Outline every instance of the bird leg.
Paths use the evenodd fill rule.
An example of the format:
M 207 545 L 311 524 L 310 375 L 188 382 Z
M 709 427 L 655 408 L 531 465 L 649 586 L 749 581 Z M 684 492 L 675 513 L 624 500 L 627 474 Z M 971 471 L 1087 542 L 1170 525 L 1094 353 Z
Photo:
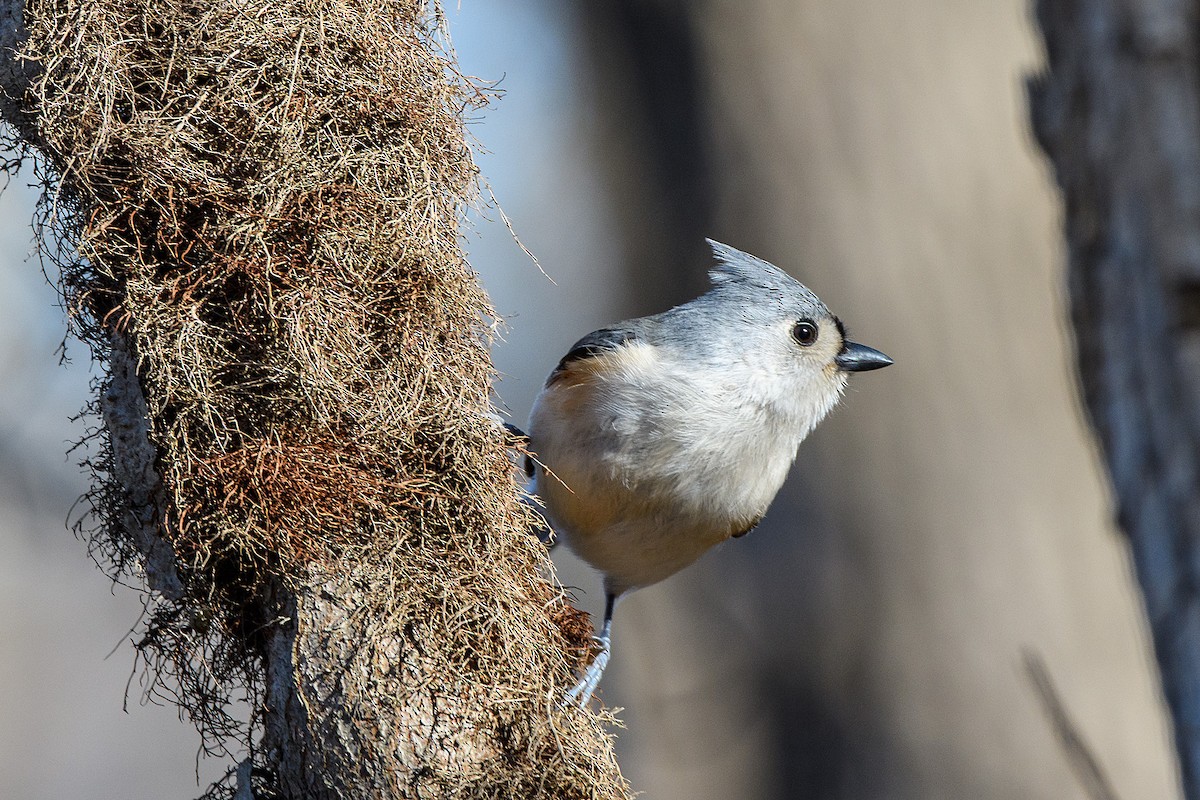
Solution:
M 571 705 L 586 706 L 600 681 L 611 654 L 611 627 L 616 595 L 609 592 L 606 596 L 605 614 L 600 634 L 593 639 L 599 644 L 601 649 L 584 673 L 580 681 L 566 693 L 562 706 Z

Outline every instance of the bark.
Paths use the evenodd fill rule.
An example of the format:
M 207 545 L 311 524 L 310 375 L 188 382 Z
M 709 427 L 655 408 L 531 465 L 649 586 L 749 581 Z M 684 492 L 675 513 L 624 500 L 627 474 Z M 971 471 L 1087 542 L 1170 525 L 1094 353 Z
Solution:
M 1065 2 L 1042 0 L 1036 10 L 1048 53 L 1047 73 L 1031 82 L 1031 111 L 1038 139 L 1052 162 L 1064 199 L 1070 300 L 1082 386 L 1091 421 L 1101 444 L 1116 499 L 1118 518 L 1131 543 L 1174 730 L 1186 796 L 1200 799 L 1200 446 L 1200 363 L 1197 359 L 1197 288 L 1200 284 L 1200 85 L 1197 81 L 1196 5 L 1188 2 Z
M 101 411 L 112 447 L 114 477 L 125 489 L 128 500 L 124 515 L 124 529 L 141 554 L 147 588 L 170 601 L 180 601 L 183 596 L 183 585 L 176 569 L 176 557 L 170 544 L 162 535 L 163 505 L 161 477 L 155 464 L 157 452 L 150 440 L 148 411 L 128 342 L 123 335 L 113 332 L 110 341 L 110 378 L 101 397 Z
M 36 130 L 32 123 L 30 112 L 18 102 L 28 89 L 34 73 L 34 65 L 13 57 L 27 36 L 23 22 L 24 2 L 10 1 L 0 5 L 0 119 L 16 128 L 24 140 L 32 144 L 37 140 Z

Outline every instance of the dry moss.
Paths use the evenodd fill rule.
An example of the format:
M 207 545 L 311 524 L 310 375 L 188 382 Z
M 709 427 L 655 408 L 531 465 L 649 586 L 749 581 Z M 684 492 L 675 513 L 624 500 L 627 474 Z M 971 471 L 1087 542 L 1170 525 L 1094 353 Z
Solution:
M 463 132 L 463 112 L 486 98 L 455 72 L 435 6 L 394 0 L 318 3 L 298 0 L 30 0 L 24 54 L 39 70 L 22 106 L 32 111 L 38 146 L 52 168 L 43 221 L 49 253 L 63 253 L 64 286 L 76 328 L 102 362 L 116 362 L 115 341 L 133 357 L 154 463 L 134 476 L 111 418 L 97 459 L 90 528 L 94 548 L 122 575 L 147 570 L 152 545 L 169 545 L 174 579 L 157 585 L 139 651 L 150 666 L 151 691 L 170 696 L 198 725 L 212 751 L 251 751 L 258 796 L 295 793 L 278 782 L 278 755 L 259 748 L 264 719 L 272 632 L 291 624 L 301 700 L 313 729 L 311 762 L 330 773 L 321 779 L 339 796 L 619 796 L 627 794 L 602 725 L 588 715 L 555 712 L 552 703 L 580 657 L 589 629 L 546 576 L 548 564 L 517 495 L 503 435 L 489 420 L 489 306 L 459 247 L 457 225 L 477 177 Z M 228 709 L 244 697 L 254 713 L 248 726 Z M 114 376 L 104 391 L 123 397 L 131 391 Z

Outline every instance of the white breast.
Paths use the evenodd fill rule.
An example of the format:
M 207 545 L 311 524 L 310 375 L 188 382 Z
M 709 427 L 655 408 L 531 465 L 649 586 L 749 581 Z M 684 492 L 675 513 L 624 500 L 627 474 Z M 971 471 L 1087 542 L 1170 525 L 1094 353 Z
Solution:
M 656 582 L 689 564 L 714 545 L 761 517 L 785 478 L 800 442 L 836 401 L 841 386 L 835 386 L 819 404 L 763 396 L 764 390 L 778 392 L 779 381 L 742 369 L 702 372 L 662 359 L 653 347 L 637 344 L 573 363 L 537 397 L 530 423 L 531 448 L 552 474 L 537 473 L 537 493 L 545 500 L 551 521 L 573 550 L 606 575 L 612 589 L 623 590 Z

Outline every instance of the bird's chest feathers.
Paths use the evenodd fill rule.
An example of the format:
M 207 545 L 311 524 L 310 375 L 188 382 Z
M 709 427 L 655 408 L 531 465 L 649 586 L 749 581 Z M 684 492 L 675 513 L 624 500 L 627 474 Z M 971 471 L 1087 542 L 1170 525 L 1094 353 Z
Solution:
M 782 483 L 808 426 L 790 405 L 763 401 L 759 393 L 763 376 L 736 369 L 725 372 L 697 370 L 678 365 L 660 364 L 658 369 L 630 381 L 615 381 L 598 389 L 601 396 L 611 394 L 607 403 L 615 436 L 604 458 L 610 475 L 633 488 L 661 498 L 679 513 L 711 518 L 723 536 L 728 528 L 752 522 L 763 514 Z
M 784 480 L 801 441 L 837 397 L 817 405 L 787 388 L 780 376 L 744 362 L 718 369 L 664 358 L 652 347 L 636 344 L 574 364 L 542 393 L 531 420 L 533 446 L 556 477 L 543 492 L 571 494 L 570 502 L 563 501 L 559 516 L 575 515 L 574 528 L 595 527 L 638 515 L 661 519 L 713 542 L 739 532 L 762 516 Z
M 759 405 L 747 397 L 745 384 L 712 387 L 707 395 L 714 401 L 707 410 L 714 421 L 697 427 L 697 434 L 690 444 L 696 468 L 690 483 L 684 481 L 690 503 L 703 507 L 719 504 L 728 515 L 738 520 L 756 520 L 761 517 L 784 481 L 806 430 L 802 430 L 795 416 L 775 406 Z

